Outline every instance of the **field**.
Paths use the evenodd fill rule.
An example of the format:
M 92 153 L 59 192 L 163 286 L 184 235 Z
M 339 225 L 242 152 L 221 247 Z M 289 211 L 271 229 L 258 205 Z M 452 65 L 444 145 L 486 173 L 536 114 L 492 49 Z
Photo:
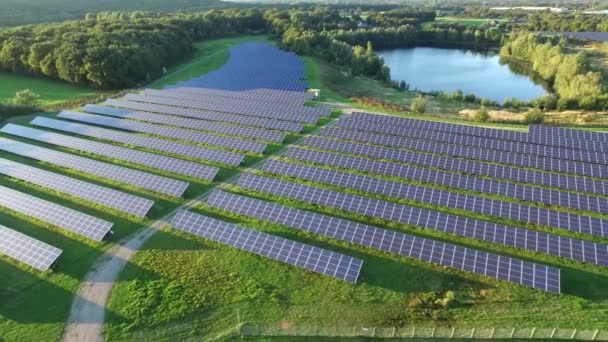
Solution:
M 554 328 L 587 330 L 602 329 L 602 339 L 608 326 L 608 274 L 605 267 L 432 230 L 248 189 L 237 184 L 235 176 L 245 171 L 287 181 L 475 219 L 484 220 L 606 244 L 608 239 L 475 212 L 450 206 L 437 205 L 358 189 L 353 185 L 343 186 L 281 175 L 260 169 L 262 160 L 273 159 L 309 166 L 317 165 L 282 155 L 287 145 L 301 145 L 305 139 L 349 116 L 335 110 L 331 116 L 305 126 L 303 133 L 289 133 L 283 144 L 269 144 L 263 155 L 248 154 L 243 165 L 236 167 L 223 166 L 215 180 L 209 183 L 122 161 L 57 147 L 1 133 L 1 137 L 22 141 L 192 182 L 183 199 L 177 199 L 59 167 L 1 152 L 0 157 L 35 166 L 154 200 L 155 204 L 147 219 L 139 219 L 33 185 L 1 176 L 0 183 L 115 223 L 115 237 L 105 243 L 94 243 L 8 211 L 0 211 L 0 222 L 63 249 L 64 253 L 54 271 L 42 274 L 4 257 L 0 258 L 0 341 L 43 341 L 61 339 L 73 299 L 82 279 L 97 259 L 120 240 L 163 217 L 189 200 L 203 196 L 218 188 L 228 192 L 435 240 L 560 268 L 562 272 L 562 295 L 551 294 L 527 287 L 437 265 L 212 208 L 202 199 L 191 211 L 239 225 L 362 259 L 365 265 L 356 285 L 280 263 L 176 230 L 167 225 L 153 236 L 126 265 L 114 285 L 106 311 L 104 338 L 113 341 L 229 338 L 241 324 L 287 330 L 310 332 L 323 328 L 335 332 L 339 327 L 360 328 L 458 327 L 486 329 L 537 328 L 549 331 Z M 383 111 L 379 108 L 360 106 L 349 99 L 354 96 L 376 97 L 407 106 L 413 98 L 412 93 L 388 89 L 369 79 L 349 77 L 338 69 L 307 56 L 303 61 L 311 88 L 320 88 L 323 96 L 320 102 L 348 110 L 360 109 Z M 151 86 L 158 88 L 220 68 L 228 58 L 227 49 L 247 40 L 267 40 L 262 36 L 218 40 L 200 44 L 194 60 L 170 70 L 170 74 Z M 608 219 L 608 215 L 496 195 L 392 176 L 375 174 L 378 180 L 423 186 L 428 188 Z M 457 113 L 462 104 L 429 99 L 429 119 L 460 123 Z M 324 169 L 369 176 L 368 172 L 325 165 Z M 178 155 L 119 143 L 111 144 L 191 160 Z M 525 130 L 526 126 L 487 124 L 497 127 Z M 28 126 L 31 118 L 16 118 L 12 122 Z M 193 142 L 175 138 L 162 138 L 187 144 Z M 375 158 L 401 165 L 410 164 Z M 425 166 L 428 171 L 439 168 Z M 422 117 L 399 113 L 403 116 Z
M 494 19 L 472 18 L 468 18 L 452 17 L 446 16 L 448 17 L 437 17 L 434 22 L 442 23 L 456 23 L 464 25 L 468 25 L 478 27 L 483 24 L 496 20 L 500 22 L 506 22 L 506 19 Z M 432 22 L 428 22 L 427 24 L 434 23 Z
M 0 101 L 5 101 L 14 97 L 17 91 L 25 89 L 29 89 L 40 96 L 40 102 L 42 106 L 57 105 L 63 102 L 80 98 L 103 94 L 103 92 L 72 85 L 59 81 L 43 79 L 5 73 L 0 73 Z

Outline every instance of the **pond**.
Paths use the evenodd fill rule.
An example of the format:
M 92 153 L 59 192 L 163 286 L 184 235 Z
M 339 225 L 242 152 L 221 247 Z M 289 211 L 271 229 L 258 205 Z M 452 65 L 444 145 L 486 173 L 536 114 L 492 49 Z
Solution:
M 437 91 L 443 91 L 451 93 L 459 89 L 466 94 L 474 94 L 478 97 L 497 101 L 501 103 L 507 98 L 514 98 L 527 101 L 547 94 L 546 86 L 541 79 L 532 75 L 526 75 L 527 68 L 516 65 L 501 63 L 500 57 L 497 52 L 487 51 L 480 52 L 468 50 L 428 47 L 416 47 L 378 51 L 391 70 L 391 78 L 398 82 L 403 80 L 407 82 L 412 90 L 416 89 L 424 92 Z

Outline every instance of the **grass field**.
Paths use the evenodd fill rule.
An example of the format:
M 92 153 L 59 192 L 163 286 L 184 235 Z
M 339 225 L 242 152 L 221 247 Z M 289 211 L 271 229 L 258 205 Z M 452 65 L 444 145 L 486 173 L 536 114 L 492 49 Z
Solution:
M 437 17 L 434 22 L 429 22 L 423 23 L 423 26 L 434 23 L 454 23 L 478 27 L 483 24 L 496 20 L 500 22 L 506 22 L 506 19 L 500 19 L 472 18 L 468 18 L 452 17 L 449 16 L 445 17 Z
M 103 94 L 103 92 L 92 89 L 72 85 L 64 82 L 40 78 L 4 73 L 0 73 L 0 101 L 5 101 L 14 97 L 17 91 L 25 89 L 29 89 L 40 96 L 39 100 L 43 106 L 52 105 L 56 105 L 66 101 L 90 96 Z

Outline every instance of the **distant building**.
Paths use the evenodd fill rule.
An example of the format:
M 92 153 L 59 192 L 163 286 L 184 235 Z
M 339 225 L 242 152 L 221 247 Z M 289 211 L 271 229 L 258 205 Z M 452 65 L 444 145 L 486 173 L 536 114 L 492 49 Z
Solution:
M 568 8 L 556 7 L 550 7 L 530 6 L 517 6 L 513 7 L 492 7 L 491 10 L 503 11 L 510 10 L 514 10 L 535 11 L 544 11 L 548 10 L 554 13 L 564 13 L 568 12 Z

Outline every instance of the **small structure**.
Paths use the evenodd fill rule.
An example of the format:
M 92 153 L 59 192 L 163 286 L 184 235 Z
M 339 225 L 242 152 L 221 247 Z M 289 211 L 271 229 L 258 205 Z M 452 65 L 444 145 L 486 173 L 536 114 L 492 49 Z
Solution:
M 315 99 L 316 99 L 320 98 L 321 90 L 319 89 L 308 89 L 307 92 L 311 94 L 313 94 L 314 98 Z

